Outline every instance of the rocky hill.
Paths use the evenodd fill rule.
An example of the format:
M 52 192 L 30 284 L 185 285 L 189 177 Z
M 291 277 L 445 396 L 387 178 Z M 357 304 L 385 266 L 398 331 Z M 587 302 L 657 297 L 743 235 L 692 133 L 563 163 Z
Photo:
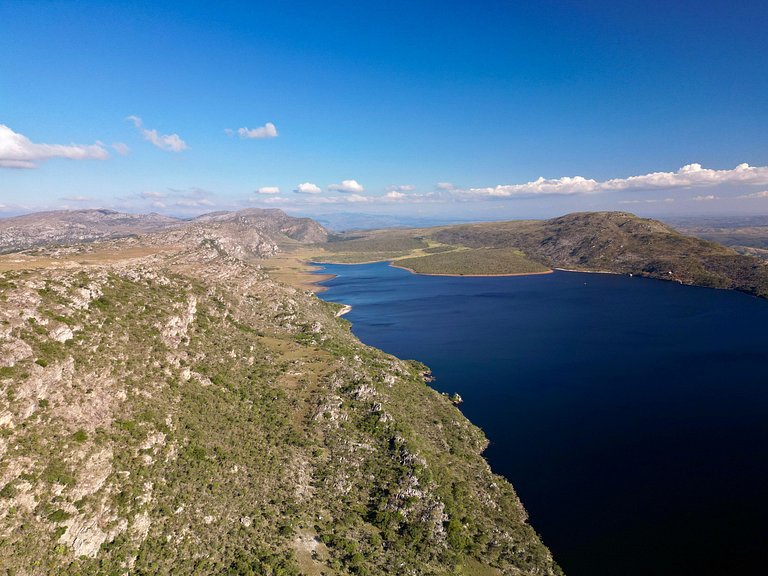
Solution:
M 91 210 L 61 211 L 39 212 L 11 218 L 0 219 L 0 254 L 14 252 L 41 246 L 60 244 L 72 244 L 153 232 L 164 230 L 180 225 L 182 221 L 177 219 L 156 214 L 141 215 L 129 214 L 103 209 Z
M 520 250 L 530 258 L 551 267 L 633 274 L 710 287 L 736 289 L 768 298 L 768 267 L 765 262 L 751 256 L 739 254 L 734 250 L 715 243 L 683 235 L 661 222 L 621 212 L 587 212 L 571 214 L 544 221 L 521 221 L 455 226 L 439 230 L 434 235 L 435 239 L 450 244 L 459 244 L 474 248 L 514 248 Z
M 512 574 L 553 575 L 561 572 L 526 520 L 525 511 L 507 480 L 493 474 L 481 456 L 487 440 L 449 401 L 424 383 L 424 366 L 402 361 L 361 344 L 336 314 L 338 307 L 276 282 L 250 260 L 257 235 L 275 246 L 274 229 L 262 230 L 238 245 L 236 231 L 258 227 L 250 215 L 211 215 L 183 227 L 144 236 L 1 257 L 0 305 L 0 572 L 19 575 L 58 574 Z M 287 220 L 274 226 L 294 243 L 319 232 L 311 224 Z
M 154 214 L 130 214 L 101 209 L 89 210 L 41 212 L 12 218 L 0 219 L 0 254 L 15 252 L 37 247 L 56 245 L 67 245 L 163 232 L 182 231 L 174 237 L 197 236 L 209 232 L 234 248 L 233 239 L 248 237 L 245 243 L 255 254 L 269 255 L 268 244 L 275 246 L 294 243 L 321 242 L 327 240 L 327 233 L 323 227 L 308 218 L 293 218 L 278 210 L 248 209 L 236 212 L 217 212 L 201 216 L 192 220 L 185 220 Z

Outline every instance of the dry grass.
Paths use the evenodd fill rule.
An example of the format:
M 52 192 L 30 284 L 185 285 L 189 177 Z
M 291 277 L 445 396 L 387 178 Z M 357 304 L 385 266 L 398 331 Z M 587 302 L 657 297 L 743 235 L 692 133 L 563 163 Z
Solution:
M 23 253 L 16 253 L 0 256 L 0 272 L 30 269 L 61 268 L 74 268 L 80 266 L 91 266 L 109 264 L 143 258 L 166 252 L 173 251 L 173 247 L 138 246 L 134 247 L 97 249 L 85 252 L 58 254 L 44 254 L 38 255 Z

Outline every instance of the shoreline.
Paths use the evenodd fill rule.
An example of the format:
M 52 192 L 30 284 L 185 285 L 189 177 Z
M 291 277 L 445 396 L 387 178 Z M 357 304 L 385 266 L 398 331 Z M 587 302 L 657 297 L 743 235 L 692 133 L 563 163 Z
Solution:
M 510 277 L 536 275 L 544 275 L 553 273 L 556 271 L 581 272 L 578 270 L 570 270 L 559 268 L 548 269 L 544 271 L 536 272 L 503 273 L 491 274 L 467 274 L 445 273 L 429 273 L 419 272 L 407 267 L 398 265 L 396 260 L 375 260 L 371 261 L 348 263 L 306 261 L 308 265 L 318 266 L 329 265 L 339 265 L 346 266 L 361 265 L 385 262 L 391 267 L 402 269 L 416 275 L 427 276 L 460 277 Z M 325 274 L 326 278 L 313 282 L 313 284 L 318 284 L 336 277 L 336 274 Z M 320 274 L 319 270 L 311 274 Z M 594 273 L 601 273 L 596 271 Z
M 324 265 L 335 265 L 348 266 L 369 264 L 385 262 L 391 267 L 405 270 L 414 275 L 438 277 L 456 277 L 479 278 L 510 277 L 541 275 L 551 274 L 555 272 L 562 272 L 598 274 L 624 275 L 624 273 L 598 270 L 583 270 L 554 267 L 545 271 L 535 272 L 506 273 L 494 274 L 466 274 L 444 273 L 428 273 L 418 272 L 405 266 L 398 265 L 396 260 L 373 260 L 373 261 L 346 263 L 306 261 L 306 265 L 321 267 Z M 314 276 L 320 276 L 320 278 L 311 282 L 314 292 L 321 292 L 329 289 L 320 283 L 336 278 L 337 274 L 322 273 L 322 267 L 316 271 L 309 273 Z
M 536 275 L 544 275 L 553 273 L 556 269 L 550 269 L 545 271 L 535 272 L 506 273 L 492 274 L 467 274 L 445 273 L 429 273 L 417 272 L 410 268 L 397 265 L 394 261 L 389 263 L 390 268 L 391 267 L 402 269 L 416 275 L 446 277 L 478 277 L 482 278 L 503 277 L 510 277 Z
M 557 271 L 570 272 L 580 273 L 597 274 L 602 274 L 623 275 L 627 275 L 632 276 L 632 274 L 627 274 L 627 273 L 607 271 L 595 270 L 584 270 L 561 268 L 557 267 L 553 269 Z

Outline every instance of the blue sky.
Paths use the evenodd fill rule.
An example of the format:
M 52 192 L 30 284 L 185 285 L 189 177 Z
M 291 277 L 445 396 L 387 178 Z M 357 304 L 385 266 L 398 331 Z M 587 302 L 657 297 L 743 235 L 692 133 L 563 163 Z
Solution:
M 6 2 L 0 4 L 0 210 L 7 214 L 44 208 L 108 207 L 136 212 L 155 211 L 179 215 L 250 206 L 282 207 L 308 216 L 336 211 L 480 219 L 551 216 L 576 210 L 617 209 L 652 215 L 713 213 L 768 214 L 768 56 L 765 38 L 768 10 L 763 2 L 551 1 L 525 2 L 207 2 Z

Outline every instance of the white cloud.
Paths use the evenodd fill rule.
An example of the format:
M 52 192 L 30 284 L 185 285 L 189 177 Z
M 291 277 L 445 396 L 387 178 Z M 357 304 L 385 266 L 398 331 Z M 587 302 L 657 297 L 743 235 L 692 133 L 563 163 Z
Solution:
M 412 185 L 392 185 L 387 187 L 386 190 L 390 192 L 407 192 L 412 191 L 416 188 Z
M 718 170 L 703 168 L 698 162 L 684 166 L 675 172 L 659 172 L 638 176 L 633 176 L 623 179 L 613 179 L 600 183 L 601 191 L 636 189 L 663 189 L 693 187 L 705 187 L 726 184 L 768 184 L 768 167 L 753 167 L 743 163 L 730 170 Z
M 274 124 L 268 121 L 264 126 L 252 129 L 245 127 L 238 128 L 236 131 L 231 129 L 225 129 L 225 133 L 230 136 L 234 136 L 236 132 L 241 139 L 264 139 L 273 138 L 278 136 L 278 132 Z
M 385 196 L 386 198 L 393 199 L 398 199 L 403 198 L 406 196 L 404 193 L 393 190 L 388 192 Z
M 200 199 L 187 199 L 177 200 L 174 204 L 175 206 L 184 207 L 210 207 L 215 206 L 215 203 L 210 200 L 206 198 Z
M 290 203 L 291 203 L 291 199 L 289 198 L 278 196 L 267 197 L 262 199 L 258 199 L 259 202 L 267 204 Z
M 709 194 L 711 195 L 703 195 L 692 197 L 691 199 L 695 201 L 714 201 L 719 199 L 719 197 L 715 195 Z
M 280 188 L 275 186 L 268 186 L 264 187 L 260 187 L 256 192 L 259 194 L 279 194 L 280 192 Z
M 438 182 L 435 186 L 436 190 L 446 191 L 450 191 L 457 190 L 457 188 L 453 183 L 447 182 Z
M 746 164 L 741 164 L 731 170 L 716 170 L 704 168 L 699 164 L 689 164 L 674 172 L 659 172 L 619 179 L 612 179 L 602 182 L 578 176 L 555 179 L 545 179 L 541 177 L 534 181 L 521 184 L 503 185 L 485 188 L 472 188 L 467 193 L 472 196 L 503 197 L 531 197 L 543 195 L 573 195 L 592 194 L 610 191 L 667 189 L 701 187 L 708 187 L 727 184 L 768 184 L 768 167 L 753 167 Z
M 364 192 L 364 187 L 355 180 L 344 180 L 339 184 L 331 184 L 328 188 L 329 191 L 335 191 L 349 193 L 360 193 Z
M 318 194 L 322 192 L 322 189 L 314 183 L 305 182 L 298 185 L 294 192 L 298 193 L 307 194 Z
M 665 203 L 670 203 L 674 202 L 674 198 L 665 198 L 661 199 L 640 199 L 624 200 L 617 202 L 620 204 L 642 204 Z
M 761 191 L 753 193 L 737 196 L 736 198 L 741 199 L 761 199 L 763 198 L 768 199 L 768 190 L 763 190 L 765 191 Z
M 0 124 L 0 167 L 9 168 L 35 168 L 38 162 L 54 158 L 63 158 L 76 160 L 89 159 L 105 159 L 109 157 L 108 152 L 101 143 L 90 145 L 80 145 L 74 144 L 66 145 L 34 143 L 25 136 L 15 132 L 5 124 Z
M 542 195 L 567 195 L 595 193 L 599 191 L 599 183 L 591 179 L 586 179 L 580 176 L 555 179 L 545 179 L 541 177 L 534 181 L 522 184 L 500 185 L 490 188 L 473 188 L 468 191 L 470 195 L 496 197 L 526 197 Z
M 75 196 L 70 196 L 62 197 L 61 200 L 73 202 L 86 202 L 94 200 L 94 198 L 82 195 L 73 195 Z
M 166 194 L 162 192 L 152 191 L 147 191 L 139 193 L 139 196 L 144 199 L 152 199 L 165 198 Z
M 158 148 L 168 151 L 179 152 L 188 148 L 187 144 L 176 134 L 165 135 L 159 134 L 156 130 L 144 129 L 142 119 L 132 114 L 125 119 L 132 122 L 142 135 L 144 139 L 148 141 Z
M 112 148 L 119 154 L 123 156 L 127 155 L 131 152 L 129 146 L 124 143 L 118 142 L 112 144 Z

